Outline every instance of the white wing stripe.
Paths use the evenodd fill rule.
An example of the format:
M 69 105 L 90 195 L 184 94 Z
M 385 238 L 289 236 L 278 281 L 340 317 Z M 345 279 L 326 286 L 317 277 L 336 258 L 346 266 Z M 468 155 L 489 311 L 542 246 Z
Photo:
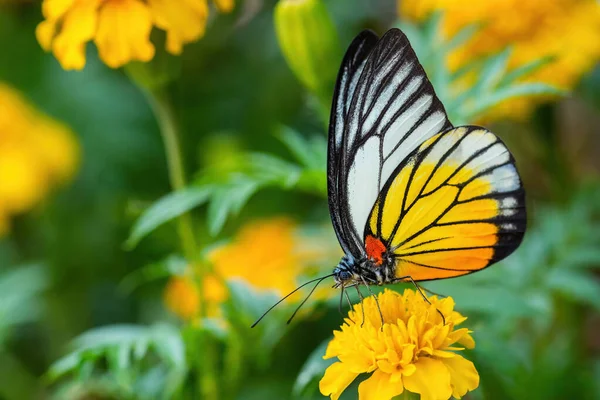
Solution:
M 399 116 L 391 125 L 384 137 L 383 147 L 384 157 L 388 158 L 391 152 L 395 150 L 399 143 L 417 122 L 425 112 L 426 110 L 419 112 L 423 107 L 429 107 L 433 101 L 433 96 L 426 94 L 415 101 L 407 111 Z
M 380 138 L 372 135 L 356 153 L 354 161 L 349 171 L 347 184 L 348 192 L 348 200 L 350 215 L 356 227 L 364 227 L 373 206 L 379 193 L 379 167 L 380 163 L 379 152 Z M 362 236 L 362 229 L 358 233 Z

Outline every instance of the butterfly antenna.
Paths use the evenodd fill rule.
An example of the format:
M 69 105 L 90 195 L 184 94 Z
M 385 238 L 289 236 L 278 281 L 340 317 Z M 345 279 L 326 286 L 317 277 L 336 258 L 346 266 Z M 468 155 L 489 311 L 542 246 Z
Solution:
M 302 288 L 316 281 L 321 281 L 325 279 L 334 275 L 335 274 L 330 274 L 323 277 L 317 278 L 304 283 L 285 296 L 277 302 L 266 311 L 262 314 L 262 315 L 257 321 L 252 324 L 251 328 L 253 328 L 272 310 L 278 305 Z M 314 287 L 313 290 L 314 292 Z M 312 290 L 311 293 L 312 295 Z
M 306 297 L 299 305 L 291 316 L 287 321 L 286 323 L 289 324 L 295 316 L 300 309 L 306 302 L 314 292 L 320 283 L 325 279 L 331 276 L 333 276 L 333 274 L 326 276 L 319 279 L 318 281 Z

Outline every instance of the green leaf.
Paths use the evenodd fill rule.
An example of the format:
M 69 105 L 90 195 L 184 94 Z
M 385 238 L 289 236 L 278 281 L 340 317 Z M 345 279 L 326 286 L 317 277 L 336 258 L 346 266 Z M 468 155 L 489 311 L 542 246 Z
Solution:
M 443 44 L 442 48 L 442 52 L 446 54 L 457 48 L 461 46 L 471 39 L 475 33 L 481 29 L 481 24 L 472 24 L 463 28 L 459 31 L 451 38 Z
M 270 184 L 276 184 L 284 188 L 291 188 L 296 184 L 301 173 L 301 168 L 278 157 L 262 153 L 252 153 L 248 155 L 248 165 L 250 169 L 249 174 L 257 179 L 263 180 Z
M 554 61 L 555 57 L 551 56 L 547 56 L 533 61 L 525 64 L 512 70 L 503 77 L 499 83 L 498 86 L 502 87 L 511 84 L 519 79 L 527 76 Z
M 215 190 L 212 194 L 208 208 L 207 214 L 209 230 L 210 234 L 214 236 L 218 234 L 221 230 L 226 221 L 227 217 L 231 214 L 237 214 L 243 206 L 249 199 L 259 188 L 262 183 L 254 181 L 250 178 L 242 175 L 237 176 L 228 184 Z
M 137 269 L 126 275 L 120 283 L 119 288 L 123 293 L 127 294 L 131 293 L 140 286 L 147 283 L 168 277 L 174 275 L 183 275 L 189 263 L 183 258 L 175 255 L 171 255 L 159 262 L 147 265 Z
M 213 187 L 207 186 L 201 187 L 196 187 L 192 186 L 182 190 L 170 193 L 157 201 L 145 211 L 134 224 L 125 245 L 126 249 L 132 249 L 146 236 L 163 224 L 187 212 L 205 202 L 211 193 Z
M 548 287 L 559 292 L 571 300 L 581 303 L 592 305 L 596 310 L 600 310 L 600 284 L 595 277 L 590 274 L 585 273 L 578 270 L 554 269 L 548 275 L 546 281 Z
M 54 363 L 44 376 L 47 381 L 52 382 L 72 372 L 80 382 L 84 383 L 101 376 L 108 377 L 129 390 L 138 386 L 146 384 L 148 374 L 154 375 L 156 379 L 162 379 L 154 385 L 161 393 L 157 398 L 168 398 L 181 386 L 187 373 L 187 367 L 185 355 L 185 345 L 178 329 L 169 325 L 142 326 L 138 325 L 113 325 L 93 329 L 81 335 L 71 343 L 72 352 Z M 153 357 L 147 357 L 149 349 L 153 350 Z M 100 374 L 105 368 L 109 369 L 104 375 Z
M 507 68 L 507 63 L 513 49 L 508 48 L 484 62 L 480 75 L 479 81 L 476 86 L 478 92 L 481 93 L 489 91 L 496 87 L 502 78 Z
M 3 272 L 0 276 L 0 345 L 2 344 L 5 335 L 9 333 L 11 329 L 20 324 L 32 322 L 38 319 L 41 314 L 43 307 L 43 302 L 40 294 L 49 286 L 49 278 L 46 270 L 44 266 L 40 264 L 30 264 L 16 267 L 10 270 Z
M 506 100 L 512 98 L 537 95 L 562 95 L 566 92 L 552 86 L 542 83 L 525 83 L 501 89 L 478 99 L 477 102 L 473 101 L 471 109 L 463 110 L 462 113 L 465 117 L 466 120 L 471 120 L 488 110 Z
M 314 149 L 309 141 L 305 139 L 296 131 L 286 126 L 283 126 L 277 135 L 278 139 L 283 143 L 301 165 L 307 168 L 320 168 L 318 157 L 314 153 Z
M 331 338 L 329 338 L 321 343 L 316 349 L 312 351 L 308 358 L 302 367 L 295 381 L 292 392 L 294 396 L 300 397 L 307 394 L 307 388 L 314 382 L 322 378 L 327 368 L 336 361 L 335 357 L 327 360 L 323 359 L 326 350 Z
M 599 243 L 589 243 L 587 247 L 579 246 L 568 250 L 563 263 L 564 268 L 572 268 L 581 267 L 600 268 L 600 252 Z

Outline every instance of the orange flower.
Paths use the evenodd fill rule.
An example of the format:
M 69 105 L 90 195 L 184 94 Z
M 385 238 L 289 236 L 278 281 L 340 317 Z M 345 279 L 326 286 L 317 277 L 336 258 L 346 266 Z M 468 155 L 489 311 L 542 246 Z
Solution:
M 455 328 L 467 319 L 454 310 L 454 301 L 450 298 L 439 300 L 434 296 L 429 298 L 432 304 L 426 303 L 419 293 L 406 289 L 402 295 L 388 289 L 376 296 L 383 316 L 383 327 L 378 306 L 374 297 L 368 297 L 350 311 L 341 329 L 335 331 L 326 351 L 325 359 L 337 357 L 338 361 L 328 367 L 319 385 L 322 394 L 336 400 L 340 395 L 359 374 L 370 373 L 370 377 L 358 386 L 358 400 L 389 400 L 407 390 L 419 394 L 422 400 L 445 400 L 451 397 L 459 398 L 479 386 L 479 376 L 473 364 L 460 354 L 464 347 L 473 348 L 474 342 L 467 328 Z M 438 311 L 445 316 L 445 325 Z
M 85 45 L 93 39 L 98 49 L 100 57 L 109 67 L 116 68 L 133 61 L 147 62 L 154 57 L 155 49 L 150 39 L 150 33 L 155 26 L 167 32 L 166 49 L 173 54 L 180 54 L 184 44 L 195 41 L 203 36 L 209 12 L 207 0 L 43 0 L 42 9 L 45 20 L 37 26 L 36 35 L 41 46 L 47 51 L 52 51 L 64 69 L 82 69 L 85 64 Z M 230 12 L 233 7 L 233 0 L 214 0 L 221 12 Z
M 0 183 L 0 233 L 7 231 L 8 216 L 29 210 L 44 197 L 52 186 L 70 179 L 74 173 L 78 164 L 79 150 L 72 133 L 67 127 L 38 112 L 15 90 L 10 87 L 0 83 Z
M 507 47 L 512 47 L 512 52 L 507 66 L 512 69 L 549 56 L 553 61 L 526 77 L 526 81 L 543 82 L 562 89 L 571 89 L 576 85 L 583 75 L 592 69 L 600 59 L 600 6 L 596 0 L 537 0 L 533 1 L 511 0 L 491 0 L 475 2 L 463 0 L 398 0 L 400 17 L 421 22 L 435 11 L 443 12 L 443 31 L 446 36 L 451 37 L 464 28 L 473 24 L 478 24 L 482 27 L 466 44 L 458 48 L 449 55 L 447 62 L 450 69 L 455 70 L 481 57 L 496 54 Z M 496 120 L 503 116 L 520 117 L 526 116 L 539 101 L 529 98 L 518 98 L 506 101 L 492 112 Z

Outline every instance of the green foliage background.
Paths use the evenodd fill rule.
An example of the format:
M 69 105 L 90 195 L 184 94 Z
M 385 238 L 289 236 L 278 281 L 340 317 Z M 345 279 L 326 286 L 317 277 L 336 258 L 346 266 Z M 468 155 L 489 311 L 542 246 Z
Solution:
M 276 398 L 320 398 L 316 384 L 327 364 L 321 359 L 325 342 L 342 320 L 336 310 L 337 293 L 331 292 L 332 301 L 318 306 L 313 317 L 288 327 L 284 322 L 291 308 L 281 307 L 256 331 L 247 330 L 250 322 L 277 299 L 272 295 L 258 296 L 244 284 L 231 284 L 231 298 L 223 309 L 234 328 L 227 332 L 209 321 L 202 329 L 182 324 L 164 310 L 161 294 L 169 271 L 177 271 L 182 262 L 175 253 L 179 246 L 173 218 L 193 209 L 193 225 L 200 243 L 209 244 L 229 238 L 243 223 L 258 217 L 286 214 L 307 225 L 328 220 L 325 185 L 326 109 L 323 93 L 310 93 L 290 70 L 279 47 L 273 21 L 273 1 L 268 1 L 248 22 L 238 23 L 239 14 L 221 15 L 210 22 L 205 38 L 187 47 L 181 57 L 173 61 L 181 73 L 166 89 L 181 129 L 186 170 L 195 178 L 185 190 L 171 193 L 159 128 L 145 97 L 122 70 L 111 70 L 98 60 L 95 49 L 89 45 L 87 67 L 81 72 L 64 72 L 53 57 L 42 52 L 32 32 L 41 19 L 39 3 L 19 3 L 0 8 L 0 79 L 18 88 L 41 109 L 74 128 L 83 149 L 82 166 L 74 182 L 28 214 L 19 217 L 9 235 L 0 241 L 0 399 L 114 399 L 200 398 L 203 356 L 193 345 L 208 337 L 222 361 L 217 379 L 223 398 L 253 399 Z M 468 316 L 478 346 L 470 355 L 481 373 L 482 385 L 469 399 L 600 399 L 600 224 L 599 147 L 590 147 L 585 154 L 569 154 L 569 148 L 586 131 L 592 132 L 591 143 L 598 143 L 600 74 L 597 68 L 567 100 L 541 107 L 527 123 L 502 122 L 490 127 L 514 149 L 528 192 L 530 227 L 521 249 L 500 265 L 461 279 L 431 283 L 428 288 L 454 297 L 459 311 Z M 518 84 L 515 73 L 527 74 L 538 65 L 529 65 L 509 75 L 506 70 L 507 52 L 479 64 L 477 85 L 457 99 L 448 99 L 453 77 L 439 60 L 458 42 L 435 44 L 439 34 L 435 18 L 425 28 L 403 25 L 456 125 L 471 121 L 486 107 L 515 94 L 556 92 L 543 84 Z M 326 2 L 342 47 L 363 27 L 382 32 L 397 23 L 390 15 L 390 2 L 361 2 L 350 10 L 344 0 Z M 583 119 L 577 127 L 568 125 L 563 112 L 567 108 Z M 355 398 L 356 389 L 350 388 L 342 398 Z M 330 62 L 338 66 L 337 54 Z

